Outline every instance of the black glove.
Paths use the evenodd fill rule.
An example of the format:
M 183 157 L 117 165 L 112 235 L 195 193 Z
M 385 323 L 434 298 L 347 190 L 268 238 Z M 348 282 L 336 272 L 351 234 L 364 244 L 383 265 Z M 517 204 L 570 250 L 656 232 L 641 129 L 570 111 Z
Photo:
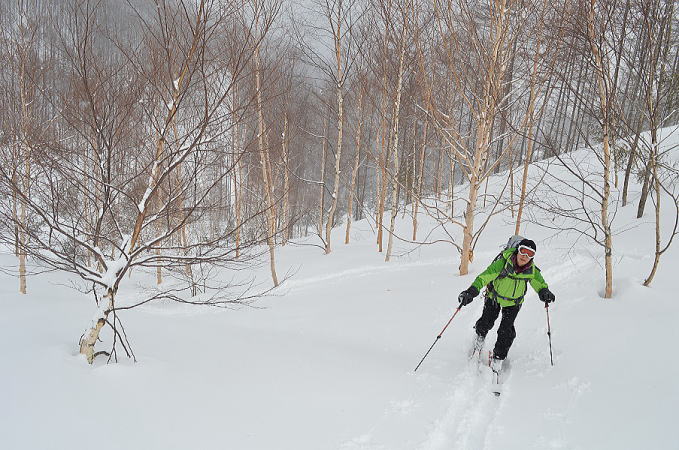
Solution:
M 479 290 L 474 286 L 470 286 L 467 290 L 461 292 L 458 297 L 458 301 L 460 302 L 461 306 L 465 306 L 472 302 L 474 298 L 479 294 Z
M 541 301 L 547 304 L 551 303 L 555 301 L 555 297 L 553 293 L 547 288 L 544 288 L 540 290 L 538 294 Z

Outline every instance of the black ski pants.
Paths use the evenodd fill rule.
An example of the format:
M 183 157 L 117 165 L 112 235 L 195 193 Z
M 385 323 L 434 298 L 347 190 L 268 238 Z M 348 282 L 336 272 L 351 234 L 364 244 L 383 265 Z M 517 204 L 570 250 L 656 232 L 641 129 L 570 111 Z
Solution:
M 495 299 L 485 297 L 484 306 L 482 314 L 478 321 L 476 322 L 475 327 L 477 334 L 485 338 L 485 337 L 494 324 L 501 312 L 502 316 L 498 331 L 498 337 L 494 349 L 494 357 L 501 359 L 505 359 L 510 348 L 516 336 L 514 323 L 522 304 L 505 307 L 501 307 Z

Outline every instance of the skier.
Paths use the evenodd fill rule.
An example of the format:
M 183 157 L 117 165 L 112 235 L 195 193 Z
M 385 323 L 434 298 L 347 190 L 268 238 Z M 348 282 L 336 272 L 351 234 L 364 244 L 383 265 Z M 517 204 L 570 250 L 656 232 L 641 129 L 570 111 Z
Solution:
M 475 324 L 476 336 L 471 356 L 477 352 L 481 352 L 486 335 L 493 326 L 501 311 L 502 316 L 498 332 L 498 336 L 490 362 L 491 367 L 494 372 L 499 372 L 516 335 L 514 322 L 522 305 L 529 283 L 546 305 L 555 301 L 555 296 L 549 289 L 538 268 L 532 263 L 536 252 L 536 245 L 534 241 L 527 239 L 523 239 L 514 247 L 504 250 L 474 281 L 470 287 L 460 293 L 458 299 L 461 306 L 469 305 L 483 287 L 487 285 L 482 315 Z

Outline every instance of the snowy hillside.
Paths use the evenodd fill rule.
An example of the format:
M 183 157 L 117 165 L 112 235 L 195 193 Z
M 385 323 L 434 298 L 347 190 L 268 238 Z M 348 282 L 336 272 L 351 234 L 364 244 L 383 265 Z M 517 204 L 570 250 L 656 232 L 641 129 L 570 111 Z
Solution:
M 679 361 L 675 356 L 679 307 L 675 284 L 679 243 L 664 254 L 658 275 L 649 289 L 641 285 L 653 262 L 653 215 L 650 207 L 642 220 L 635 219 L 639 187 L 634 185 L 630 205 L 617 211 L 615 241 L 615 298 L 606 301 L 599 296 L 603 288 L 602 251 L 576 234 L 559 235 L 528 222 L 521 233 L 537 242 L 537 263 L 558 300 L 550 309 L 555 366 L 550 365 L 545 308 L 532 290 L 516 321 L 517 337 L 509 355 L 511 369 L 500 397 L 492 396 L 490 374 L 467 362 L 466 352 L 483 305 L 479 298 L 461 310 L 417 372 L 412 371 L 457 307 L 457 296 L 492 259 L 514 229 L 509 212 L 493 219 L 477 246 L 470 276 L 457 276 L 458 255 L 448 243 L 418 247 L 397 241 L 397 258 L 387 264 L 376 250 L 370 224 L 365 220 L 354 225 L 351 244 L 345 246 L 338 231 L 333 253 L 326 256 L 316 247 L 290 245 L 279 250 L 279 273 L 295 273 L 276 293 L 251 307 L 234 310 L 204 309 L 177 304 L 153 303 L 121 314 L 139 362 L 88 365 L 78 354 L 77 341 L 95 310 L 92 299 L 69 288 L 69 280 L 56 272 L 29 278 L 29 295 L 19 296 L 14 277 L 0 274 L 0 400 L 0 449 L 213 449 L 256 450 L 615 449 L 679 449 L 674 423 L 679 402 Z M 16 259 L 8 253 L 0 255 L 0 266 L 11 269 Z M 412 226 L 408 218 L 399 222 L 400 235 L 407 236 Z M 269 282 L 265 266 L 257 274 L 262 283 Z M 434 224 L 422 214 L 421 231 Z M 496 335 L 492 330 L 485 347 L 491 347 Z M 135 274 L 141 284 L 154 280 Z M 141 295 L 124 290 L 118 297 Z M 667 216 L 665 230 L 675 218 Z

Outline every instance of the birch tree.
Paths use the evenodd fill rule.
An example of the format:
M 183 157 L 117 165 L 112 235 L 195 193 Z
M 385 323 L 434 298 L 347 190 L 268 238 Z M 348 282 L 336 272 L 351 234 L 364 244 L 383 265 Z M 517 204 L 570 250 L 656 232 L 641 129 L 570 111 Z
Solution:
M 127 36 L 111 35 L 100 25 L 113 10 L 84 1 L 70 5 L 68 26 L 54 22 L 53 27 L 63 62 L 59 76 L 65 83 L 42 90 L 46 98 L 66 101 L 73 90 L 92 90 L 92 94 L 63 103 L 51 129 L 56 138 L 41 142 L 42 156 L 33 166 L 37 181 L 28 193 L 4 166 L 0 167 L 0 183 L 3 191 L 14 191 L 36 219 L 21 250 L 50 268 L 76 274 L 94 297 L 98 307 L 94 319 L 79 339 L 80 352 L 91 364 L 100 353 L 116 359 L 119 346 L 133 356 L 119 313 L 158 298 L 193 304 L 220 306 L 245 302 L 253 298 L 245 285 L 237 286 L 214 279 L 206 272 L 201 276 L 213 289 L 194 299 L 190 295 L 191 286 L 177 285 L 150 290 L 149 298 L 136 302 L 117 295 L 130 270 L 161 267 L 170 271 L 208 264 L 234 270 L 242 267 L 250 260 L 243 256 L 235 262 L 234 238 L 236 229 L 249 228 L 240 248 L 254 258 L 256 246 L 266 241 L 268 232 L 257 225 L 267 206 L 254 207 L 241 222 L 210 232 L 194 233 L 179 246 L 176 237 L 186 223 L 204 224 L 216 189 L 234 170 L 233 165 L 215 173 L 235 119 L 222 107 L 230 96 L 234 81 L 242 78 L 258 44 L 243 32 L 236 52 L 224 52 L 228 45 L 216 39 L 233 33 L 232 23 L 241 5 L 206 1 L 162 5 L 152 9 L 128 9 Z M 100 124 L 101 147 L 96 158 L 78 143 L 92 138 L 91 124 Z M 105 327 L 110 329 L 111 350 L 95 351 Z M 259 24 L 271 24 L 277 9 L 259 9 Z M 163 53 L 169 51 L 177 56 L 170 70 L 159 70 L 158 61 L 169 61 Z M 12 213 L 2 202 L 2 219 L 13 224 Z M 99 215 L 93 224 L 81 211 L 90 208 Z M 159 228 L 158 223 L 169 216 L 182 219 Z M 175 184 L 169 195 L 161 194 L 161 189 L 173 179 Z M 94 160 L 100 165 L 102 176 L 90 173 Z M 246 31 L 255 24 L 240 21 Z M 182 170 L 182 177 L 172 177 L 175 170 Z M 173 34 L 163 36 L 171 23 Z M 68 138 L 73 135 L 83 136 L 82 140 Z M 157 45 L 165 40 L 173 45 Z
M 399 173 L 400 169 L 399 152 L 399 141 L 400 121 L 403 86 L 406 68 L 406 55 L 409 49 L 409 37 L 413 23 L 413 17 L 415 13 L 415 6 L 413 1 L 406 1 L 392 8 L 390 4 L 383 3 L 380 10 L 384 12 L 385 33 L 389 37 L 385 40 L 390 43 L 394 53 L 393 58 L 396 62 L 395 76 L 396 80 L 393 96 L 393 107 L 391 115 L 391 130 L 389 136 L 389 150 L 386 154 L 391 154 L 393 159 L 391 170 L 392 183 L 391 196 L 391 213 L 387 249 L 385 257 L 386 263 L 390 260 L 392 253 L 394 232 L 399 203 Z
M 325 162 L 328 133 L 325 132 L 321 173 L 322 195 L 320 228 L 325 254 L 332 253 L 331 235 L 338 207 L 341 179 L 342 157 L 345 134 L 345 101 L 347 80 L 351 74 L 356 55 L 356 41 L 353 28 L 361 20 L 362 7 L 356 0 L 320 0 L 313 3 L 310 13 L 313 17 L 313 22 L 307 21 L 304 25 L 309 34 L 300 37 L 301 46 L 309 64 L 321 73 L 333 91 L 334 99 L 333 108 L 328 107 L 328 111 L 333 110 L 335 114 L 333 120 L 336 124 L 336 140 L 333 154 L 333 182 L 327 214 L 324 210 L 323 202 L 325 191 Z
M 603 238 L 605 269 L 605 285 L 604 298 L 611 298 L 613 294 L 613 266 L 612 262 L 613 250 L 611 223 L 609 217 L 609 205 L 611 198 L 611 191 L 610 182 L 612 173 L 611 146 L 611 129 L 614 125 L 614 118 L 615 84 L 610 72 L 611 63 L 608 59 L 608 53 L 604 53 L 608 31 L 605 26 L 608 22 L 609 9 L 604 6 L 597 12 L 597 0 L 590 0 L 587 18 L 587 34 L 596 72 L 596 76 L 602 134 L 602 150 L 603 154 L 602 169 L 603 190 L 600 197 L 601 215 L 601 226 L 604 234 Z
M 528 28 L 527 32 L 530 33 L 530 38 L 526 44 L 525 55 L 529 58 L 528 87 L 528 99 L 525 113 L 520 127 L 525 136 L 525 151 L 518 204 L 516 217 L 514 234 L 520 235 L 523 212 L 526 202 L 529 168 L 533 158 L 533 151 L 535 144 L 534 132 L 537 119 L 542 116 L 548 104 L 549 97 L 548 86 L 558 52 L 556 47 L 563 36 L 558 31 L 552 34 L 547 31 L 558 19 L 559 10 L 555 8 L 549 8 L 546 1 L 531 11 L 533 16 L 534 26 Z M 509 169 L 513 175 L 513 167 Z M 513 197 L 509 200 L 513 204 Z
M 641 64 L 630 65 L 640 81 L 641 93 L 643 100 L 642 116 L 648 125 L 648 139 L 641 139 L 641 145 L 647 148 L 646 153 L 650 155 L 646 171 L 650 172 L 650 189 L 654 195 L 655 240 L 653 265 L 643 284 L 647 287 L 652 283 L 658 268 L 662 254 L 668 249 L 677 233 L 677 222 L 679 218 L 679 205 L 673 189 L 676 182 L 674 171 L 665 164 L 665 157 L 673 148 L 661 152 L 661 143 L 669 137 L 660 135 L 660 129 L 674 113 L 666 100 L 671 92 L 668 80 L 668 69 L 670 65 L 670 52 L 672 40 L 672 30 L 675 2 L 656 0 L 648 2 L 644 1 L 637 4 L 640 15 L 640 39 L 646 54 Z M 665 193 L 672 200 L 674 212 L 677 214 L 673 229 L 666 245 L 663 245 L 661 226 L 661 200 Z
M 359 170 L 361 166 L 361 150 L 364 120 L 363 113 L 365 88 L 359 80 L 356 88 L 359 92 L 358 99 L 357 124 L 354 133 L 355 142 L 354 145 L 355 151 L 354 160 L 351 173 L 351 180 L 348 194 L 345 236 L 345 244 L 349 244 L 355 193 Z
M 266 135 L 267 131 L 264 120 L 262 85 L 262 74 L 260 48 L 262 37 L 264 33 L 260 31 L 260 16 L 263 15 L 265 3 L 257 0 L 253 2 L 253 11 L 255 19 L 255 29 L 258 34 L 255 38 L 256 42 L 254 53 L 255 75 L 255 88 L 257 104 L 257 116 L 258 130 L 257 137 L 265 202 L 266 208 L 266 215 L 267 229 L 266 233 L 269 252 L 270 270 L 274 287 L 278 286 L 279 282 L 276 270 L 275 257 L 275 244 L 274 237 L 276 233 L 276 213 L 274 201 L 273 187 L 274 185 L 268 148 L 266 141 Z M 264 23 L 261 29 L 266 30 L 268 24 Z
M 455 96 L 470 114 L 470 139 L 453 124 L 453 115 L 433 96 L 434 84 L 430 85 L 427 90 L 429 116 L 437 132 L 450 150 L 450 158 L 458 160 L 469 187 L 465 201 L 464 221 L 460 221 L 450 218 L 450 222 L 462 227 L 462 245 L 455 244 L 461 255 L 459 270 L 460 275 L 467 275 L 473 256 L 473 247 L 483 227 L 475 228 L 475 218 L 480 189 L 483 183 L 494 171 L 506 154 L 506 149 L 502 149 L 500 157 L 487 164 L 496 137 L 493 132 L 502 104 L 502 94 L 505 90 L 505 72 L 511 57 L 513 36 L 518 26 L 514 19 L 517 10 L 513 0 L 490 0 L 486 2 L 467 1 L 456 3 L 438 0 L 435 5 L 435 18 L 442 46 L 440 57 L 446 74 L 451 78 Z
M 6 80 L 8 89 L 4 94 L 6 100 L 3 109 L 12 115 L 5 120 L 4 134 L 7 138 L 3 145 L 8 147 L 5 163 L 16 186 L 21 186 L 22 191 L 30 191 L 32 180 L 32 162 L 37 156 L 35 146 L 41 135 L 40 131 L 47 118 L 45 109 L 41 104 L 37 91 L 38 83 L 42 83 L 50 63 L 48 53 L 49 45 L 46 41 L 43 19 L 38 11 L 33 11 L 30 4 L 17 3 L 13 12 L 7 11 L 12 20 L 7 24 L 2 36 L 3 60 L 7 62 L 7 75 L 12 78 Z M 27 254 L 24 249 L 27 244 L 30 216 L 30 210 L 18 194 L 17 190 L 5 191 L 11 196 L 14 237 L 13 247 L 18 260 L 19 293 L 27 294 Z

